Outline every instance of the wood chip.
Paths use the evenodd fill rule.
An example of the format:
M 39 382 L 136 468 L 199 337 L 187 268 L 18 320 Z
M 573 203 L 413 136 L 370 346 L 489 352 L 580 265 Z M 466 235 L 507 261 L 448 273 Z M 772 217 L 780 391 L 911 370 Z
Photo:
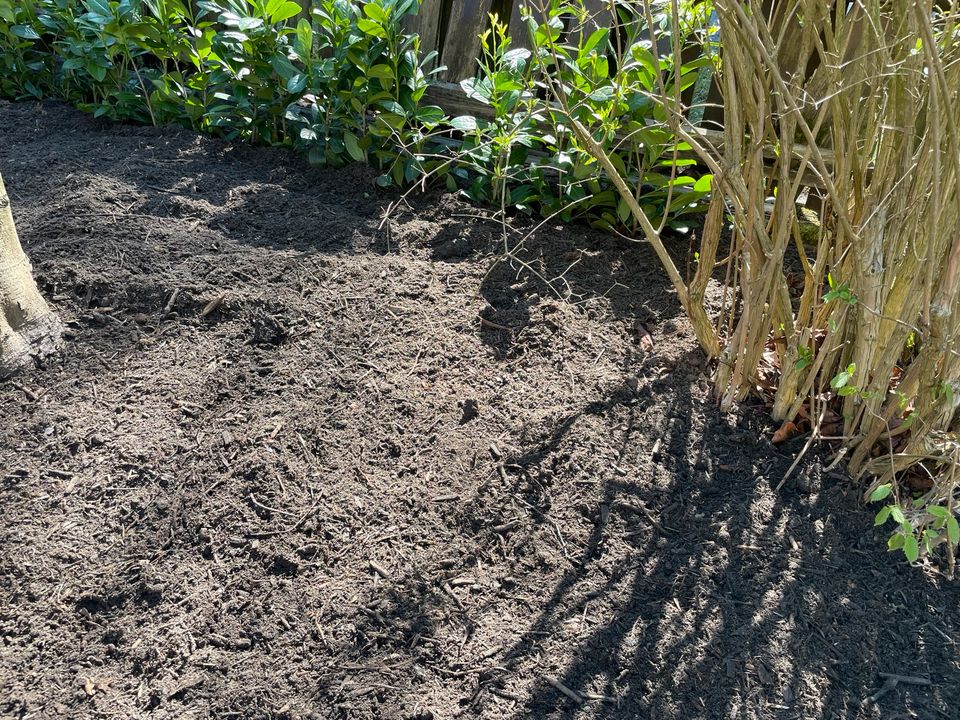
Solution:
M 605 695 L 587 692 L 580 695 L 586 700 L 597 701 L 612 704 L 619 705 L 619 701 L 617 698 Z
M 770 671 L 763 661 L 758 661 L 756 664 L 756 669 L 761 683 L 767 685 L 772 684 L 774 679 Z
M 171 313 L 180 293 L 180 289 L 175 289 L 172 293 L 164 309 L 163 314 L 165 317 Z
M 646 352 L 651 352 L 655 346 L 652 335 L 650 333 L 641 321 L 635 321 L 634 326 L 634 331 L 637 337 L 642 350 Z
M 373 560 L 369 560 L 369 567 L 377 574 L 384 579 L 389 579 L 390 575 L 388 571 L 380 565 Z
M 458 608 L 462 611 L 466 610 L 465 609 L 461 601 L 456 595 L 451 587 L 449 583 L 443 583 L 442 588 L 446 594 L 452 598 Z
M 225 299 L 225 295 L 221 294 L 206 304 L 199 315 L 202 320 L 212 313 L 220 307 Z

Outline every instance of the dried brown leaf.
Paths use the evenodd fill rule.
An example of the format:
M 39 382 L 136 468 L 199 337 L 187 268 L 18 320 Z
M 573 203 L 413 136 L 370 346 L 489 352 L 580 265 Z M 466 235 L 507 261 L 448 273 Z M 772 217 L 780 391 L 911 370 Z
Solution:
M 789 439 L 798 433 L 798 427 L 791 421 L 786 421 L 774 434 L 772 440 L 773 444 L 779 444 Z

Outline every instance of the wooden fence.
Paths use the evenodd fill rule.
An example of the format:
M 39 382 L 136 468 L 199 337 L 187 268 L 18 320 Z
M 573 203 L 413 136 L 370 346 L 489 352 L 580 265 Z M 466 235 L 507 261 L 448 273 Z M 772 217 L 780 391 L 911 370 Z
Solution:
M 514 47 L 528 47 L 528 33 L 523 25 L 521 11 L 525 0 L 423 0 L 418 15 L 408 18 L 406 24 L 407 30 L 420 35 L 422 52 L 438 51 L 440 64 L 447 68 L 440 76 L 441 81 L 456 82 L 474 75 L 481 50 L 479 36 L 489 25 L 489 15 L 494 13 L 508 24 Z M 585 0 L 585 5 L 591 17 L 589 24 L 595 26 L 613 24 L 609 0 Z

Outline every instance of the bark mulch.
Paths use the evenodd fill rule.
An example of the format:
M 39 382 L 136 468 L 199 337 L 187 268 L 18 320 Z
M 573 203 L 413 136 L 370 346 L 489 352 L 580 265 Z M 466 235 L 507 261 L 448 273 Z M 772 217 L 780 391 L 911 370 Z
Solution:
M 722 417 L 711 404 L 702 355 L 650 250 L 577 227 L 545 226 L 500 263 L 501 229 L 489 214 L 445 194 L 413 198 L 381 226 L 384 208 L 398 198 L 378 192 L 366 168 L 317 171 L 283 150 L 236 146 L 181 130 L 108 125 L 56 103 L 0 104 L 0 161 L 21 234 L 44 292 L 69 325 L 64 355 L 0 387 L 0 716 L 7 718 L 339 718 L 812 719 L 960 719 L 960 586 L 887 553 L 854 484 L 813 457 L 779 493 L 774 490 L 800 446 L 772 447 L 770 423 L 759 407 Z M 882 693 L 887 673 L 913 677 Z M 511 244 L 533 224 L 514 217 Z

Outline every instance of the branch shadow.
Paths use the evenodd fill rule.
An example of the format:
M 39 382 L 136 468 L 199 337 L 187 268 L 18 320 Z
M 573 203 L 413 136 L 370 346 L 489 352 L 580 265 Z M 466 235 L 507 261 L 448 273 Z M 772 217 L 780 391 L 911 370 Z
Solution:
M 504 717 L 650 718 L 770 718 L 951 717 L 959 697 L 952 646 L 942 631 L 957 632 L 946 609 L 960 594 L 954 585 L 930 582 L 882 551 L 878 539 L 862 532 L 870 520 L 851 493 L 814 458 L 801 467 L 803 491 L 791 486 L 777 494 L 773 489 L 792 459 L 766 446 L 767 465 L 752 468 L 742 445 L 764 444 L 760 426 L 750 420 L 735 428 L 682 390 L 673 400 L 656 462 L 668 468 L 669 485 L 635 482 L 613 474 L 602 481 L 600 507 L 609 509 L 545 599 L 541 610 L 503 656 L 515 660 L 537 655 L 546 638 L 563 637 L 568 616 L 600 594 L 621 599 L 605 618 L 573 640 L 564 665 L 542 675 L 529 696 Z M 523 469 L 516 477 L 531 473 L 561 446 L 579 418 L 564 418 L 547 441 L 509 462 Z M 617 534 L 627 546 L 624 556 L 631 559 L 597 589 L 593 567 Z M 614 405 L 628 403 L 632 409 L 623 437 L 622 453 L 633 453 L 632 422 L 643 405 L 643 391 L 634 399 L 625 391 L 583 412 L 606 412 Z M 869 699 L 881 686 L 883 672 L 928 677 L 931 687 L 901 685 L 874 703 Z M 631 516 L 640 519 L 642 531 L 622 533 Z M 581 697 L 581 705 L 561 692 L 560 685 Z M 509 687 L 513 672 L 500 676 L 500 687 Z

